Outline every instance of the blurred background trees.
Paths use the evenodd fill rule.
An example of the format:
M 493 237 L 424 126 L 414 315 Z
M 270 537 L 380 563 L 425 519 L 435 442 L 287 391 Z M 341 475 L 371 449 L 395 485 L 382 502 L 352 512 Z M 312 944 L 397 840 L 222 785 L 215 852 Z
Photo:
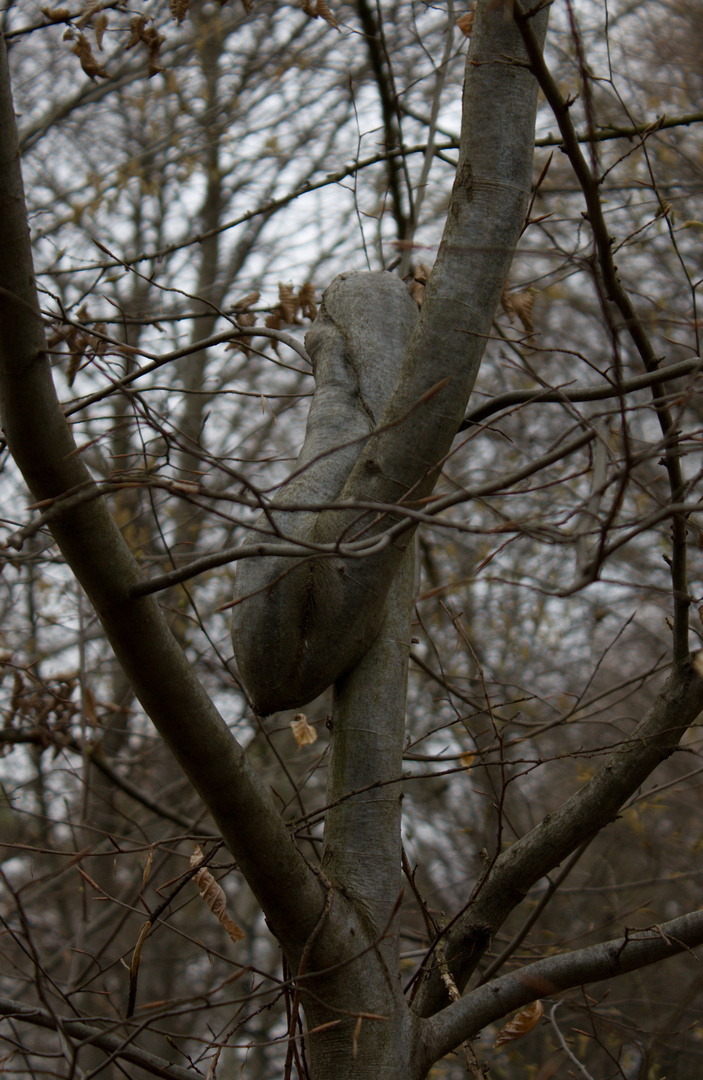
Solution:
M 58 381 L 84 459 L 107 493 L 127 542 L 151 577 L 237 544 L 263 498 L 286 476 L 300 446 L 312 380 L 302 341 L 324 289 L 340 270 L 397 267 L 419 298 L 439 240 L 455 166 L 465 45 L 463 9 L 408 0 L 327 4 L 155 2 L 47 5 L 7 2 L 2 23 L 9 47 L 38 277 Z M 473 421 L 456 439 L 439 490 L 466 496 L 420 534 L 404 793 L 404 839 L 410 877 L 403 905 L 408 980 L 430 940 L 417 895 L 437 923 L 455 912 L 495 856 L 586 780 L 608 748 L 621 745 L 661 684 L 671 659 L 670 495 L 651 388 L 618 395 L 617 386 L 644 373 L 599 273 L 581 191 L 546 103 L 539 118 L 533 205 L 472 401 Z M 214 1061 L 260 1080 L 282 1074 L 288 1009 L 279 948 L 197 800 L 147 723 L 45 526 L 52 507 L 29 507 L 11 460 L 4 453 L 2 535 L 2 919 L 1 995 L 118 1021 L 135 989 L 141 1044 L 207 1073 Z M 678 428 L 688 510 L 698 504 L 701 441 L 700 336 L 703 15 L 695 2 L 560 0 L 553 7 L 547 56 L 596 175 L 618 269 L 659 359 L 683 366 L 663 390 Z M 484 973 L 663 921 L 700 906 L 701 787 L 697 728 L 632 801 L 616 823 L 534 890 L 493 942 Z M 477 1046 L 495 1077 L 619 1076 L 641 1080 L 687 1080 L 701 1073 L 703 979 L 688 956 L 571 996 L 524 1040 L 493 1051 L 494 1029 Z M 311 861 L 319 853 L 328 737 L 326 695 L 307 710 L 316 742 L 298 747 L 287 714 L 256 719 L 236 676 L 228 632 L 232 564 L 202 573 L 160 595 L 189 659 L 275 793 Z M 67 1048 L 10 1018 L 1 1027 L 7 1073 L 73 1075 Z M 204 850 L 246 937 L 232 943 L 187 875 L 195 842 Z M 702 602 L 699 516 L 688 528 L 690 596 Z M 611 384 L 614 393 L 599 400 L 569 400 L 569 390 Z M 82 1076 L 121 1069 L 83 1051 Z M 437 1065 L 435 1076 L 459 1077 L 466 1071 L 459 1056 Z M 136 971 L 133 952 L 146 918 L 154 920 Z M 540 388 L 560 390 L 554 401 L 524 400 Z M 513 474 L 548 455 L 544 466 L 517 480 Z

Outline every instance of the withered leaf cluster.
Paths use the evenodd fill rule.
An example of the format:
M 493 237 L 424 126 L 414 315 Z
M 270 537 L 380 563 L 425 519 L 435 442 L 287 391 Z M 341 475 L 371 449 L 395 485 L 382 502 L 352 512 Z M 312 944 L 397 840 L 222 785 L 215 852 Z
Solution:
M 99 322 L 94 325 L 94 335 L 83 327 L 68 323 L 58 324 L 48 338 L 48 348 L 51 353 L 65 350 L 68 355 L 68 362 L 66 370 L 66 376 L 69 386 L 73 385 L 77 373 L 83 364 L 91 362 L 96 356 L 103 356 L 107 350 L 107 343 L 102 336 L 106 333 L 105 323 Z M 78 313 L 78 319 L 82 322 L 88 318 L 85 306 Z
M 302 320 L 306 319 L 312 322 L 317 314 L 314 285 L 308 280 L 299 289 L 297 293 L 292 285 L 282 283 L 278 284 L 279 302 L 265 318 L 264 324 L 268 329 L 280 330 L 284 324 L 302 325 Z M 241 328 L 249 328 L 256 325 L 257 315 L 247 309 L 259 301 L 260 294 L 257 290 L 248 294 L 233 306 L 233 310 L 236 314 L 236 325 Z M 247 340 L 235 339 L 227 347 L 227 351 L 238 350 L 248 357 L 252 351 L 250 345 L 252 338 L 248 336 Z M 271 346 L 277 351 L 277 343 L 274 339 Z

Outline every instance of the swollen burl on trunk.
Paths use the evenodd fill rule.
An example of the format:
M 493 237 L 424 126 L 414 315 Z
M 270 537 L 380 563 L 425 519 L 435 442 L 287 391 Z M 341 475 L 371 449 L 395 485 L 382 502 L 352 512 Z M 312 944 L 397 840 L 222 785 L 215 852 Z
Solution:
M 318 511 L 339 499 L 349 475 L 378 423 L 396 382 L 419 312 L 401 279 L 387 272 L 341 274 L 326 291 L 317 317 L 305 340 L 314 367 L 315 387 L 302 449 L 290 476 L 274 496 L 270 513 L 261 515 L 243 543 L 319 542 L 323 528 L 326 542 L 349 539 L 349 514 Z M 306 704 L 361 658 L 375 634 L 374 613 L 383 601 L 389 584 L 381 564 L 374 576 L 373 559 L 343 559 L 338 556 L 313 556 L 308 558 L 265 556 L 243 560 L 237 567 L 232 634 L 234 652 L 244 683 L 261 715 Z

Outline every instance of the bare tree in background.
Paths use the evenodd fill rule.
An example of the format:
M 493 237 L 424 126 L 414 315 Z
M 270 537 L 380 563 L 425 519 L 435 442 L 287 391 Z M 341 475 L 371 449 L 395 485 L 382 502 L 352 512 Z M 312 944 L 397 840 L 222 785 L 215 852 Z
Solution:
M 639 27 L 626 4 L 610 12 L 606 38 L 595 5 L 554 5 L 549 67 L 543 54 L 548 4 L 480 0 L 474 13 L 396 3 L 240 7 L 191 1 L 127 11 L 120 2 L 54 9 L 8 4 L 3 18 L 21 124 L 18 136 L 6 61 L 0 73 L 0 392 L 7 445 L 3 617 L 5 804 L 3 1027 L 8 1072 L 86 1077 L 132 1069 L 177 1080 L 199 1073 L 320 1078 L 484 1074 L 508 1077 L 536 1062 L 541 1080 L 557 1075 L 695 1076 L 697 999 L 703 987 L 691 952 L 703 939 L 691 853 L 700 843 L 696 720 L 703 706 L 691 606 L 700 601 L 699 249 L 700 136 L 695 63 L 675 86 L 658 43 L 660 4 Z M 667 35 L 686 51 L 701 22 L 684 6 L 667 13 Z M 470 36 L 459 135 L 457 83 L 464 37 Z M 677 955 L 674 980 L 640 970 Z M 617 1005 L 597 984 L 617 977 Z M 31 495 L 27 513 L 15 465 Z

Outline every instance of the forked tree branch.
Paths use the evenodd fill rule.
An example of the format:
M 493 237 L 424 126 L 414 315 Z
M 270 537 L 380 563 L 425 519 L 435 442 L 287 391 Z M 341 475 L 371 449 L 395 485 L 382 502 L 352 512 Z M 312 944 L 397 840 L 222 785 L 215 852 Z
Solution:
M 132 599 L 130 589 L 144 579 L 103 499 L 71 506 L 52 522 L 52 532 L 68 563 L 93 604 L 112 647 L 145 710 L 206 805 L 281 941 L 290 948 L 301 947 L 315 923 L 325 898 L 322 889 L 293 843 L 266 789 L 197 678 L 153 598 Z M 78 453 L 53 385 L 35 284 L 5 46 L 0 42 L 0 401 L 3 427 L 12 453 L 35 499 L 57 499 L 66 491 L 93 483 Z
M 83 1045 L 94 1045 L 113 1058 L 127 1062 L 165 1080 L 193 1080 L 194 1074 L 193 1070 L 174 1064 L 133 1044 L 129 1038 L 121 1037 L 75 1018 L 55 1016 L 39 1007 L 5 998 L 0 998 L 0 1016 L 52 1031 L 59 1031 L 68 1038 L 77 1040 Z
M 502 1018 L 511 1011 L 543 997 L 557 996 L 569 989 L 622 975 L 703 945 L 703 909 L 665 923 L 641 930 L 628 931 L 626 936 L 575 951 L 552 956 L 528 965 L 477 988 L 447 1007 L 426 1025 L 423 1037 L 424 1066 L 428 1068 L 465 1040 L 474 1038 L 484 1027 Z
M 574 851 L 616 819 L 624 803 L 646 780 L 655 768 L 674 753 L 681 737 L 703 709 L 703 681 L 688 663 L 674 670 L 658 694 L 651 708 L 622 748 L 611 754 L 588 782 L 534 828 L 498 857 L 486 881 L 450 927 L 446 936 L 445 952 L 458 987 L 462 989 L 475 969 L 490 936 L 496 933 L 509 914 L 524 898 L 536 882 L 556 867 Z M 426 1017 L 434 1013 L 446 1002 L 446 991 L 436 972 L 425 982 L 416 999 L 418 1011 Z
M 389 275 L 341 275 L 330 287 L 306 343 L 316 368 L 316 389 L 297 472 L 276 500 L 311 502 L 320 498 L 393 504 L 403 499 L 422 499 L 429 495 L 464 416 L 524 220 L 531 188 L 537 89 L 516 24 L 491 4 L 479 5 L 471 41 L 464 89 L 460 156 L 442 240 L 419 315 L 399 280 Z M 370 557 L 348 564 L 343 558 L 312 560 L 293 570 L 270 558 L 241 563 L 237 577 L 232 639 L 241 673 L 257 707 L 264 713 L 306 704 L 362 657 L 376 634 L 386 594 L 413 531 L 402 524 L 403 532 Z M 300 516 L 287 535 L 322 544 L 337 544 L 373 537 L 395 524 L 396 516 L 329 511 Z M 339 452 L 301 473 L 300 466 L 337 444 Z M 263 516 L 247 543 L 261 542 L 267 524 Z M 533 20 L 540 41 L 546 30 L 546 9 Z M 361 449 L 339 443 L 369 434 Z
M 621 315 L 625 328 L 647 372 L 652 373 L 658 370 L 660 358 L 656 354 L 644 324 L 619 276 L 613 253 L 615 239 L 609 235 L 601 198 L 601 177 L 594 175 L 581 149 L 573 122 L 569 104 L 562 94 L 544 59 L 543 45 L 534 30 L 529 13 L 519 0 L 514 0 L 516 20 L 523 38 L 532 69 L 553 112 L 563 138 L 563 149 L 569 159 L 584 196 L 587 209 L 586 218 L 590 225 L 597 254 L 597 263 L 605 297 L 614 303 Z M 687 582 L 686 522 L 684 514 L 675 514 L 672 521 L 671 573 L 673 601 L 673 650 L 675 661 L 685 662 L 689 654 L 689 615 L 690 601 Z M 666 391 L 664 385 L 654 389 L 653 404 L 665 441 L 664 459 L 673 503 L 682 502 L 685 486 L 678 443 L 678 430 L 665 397 Z

